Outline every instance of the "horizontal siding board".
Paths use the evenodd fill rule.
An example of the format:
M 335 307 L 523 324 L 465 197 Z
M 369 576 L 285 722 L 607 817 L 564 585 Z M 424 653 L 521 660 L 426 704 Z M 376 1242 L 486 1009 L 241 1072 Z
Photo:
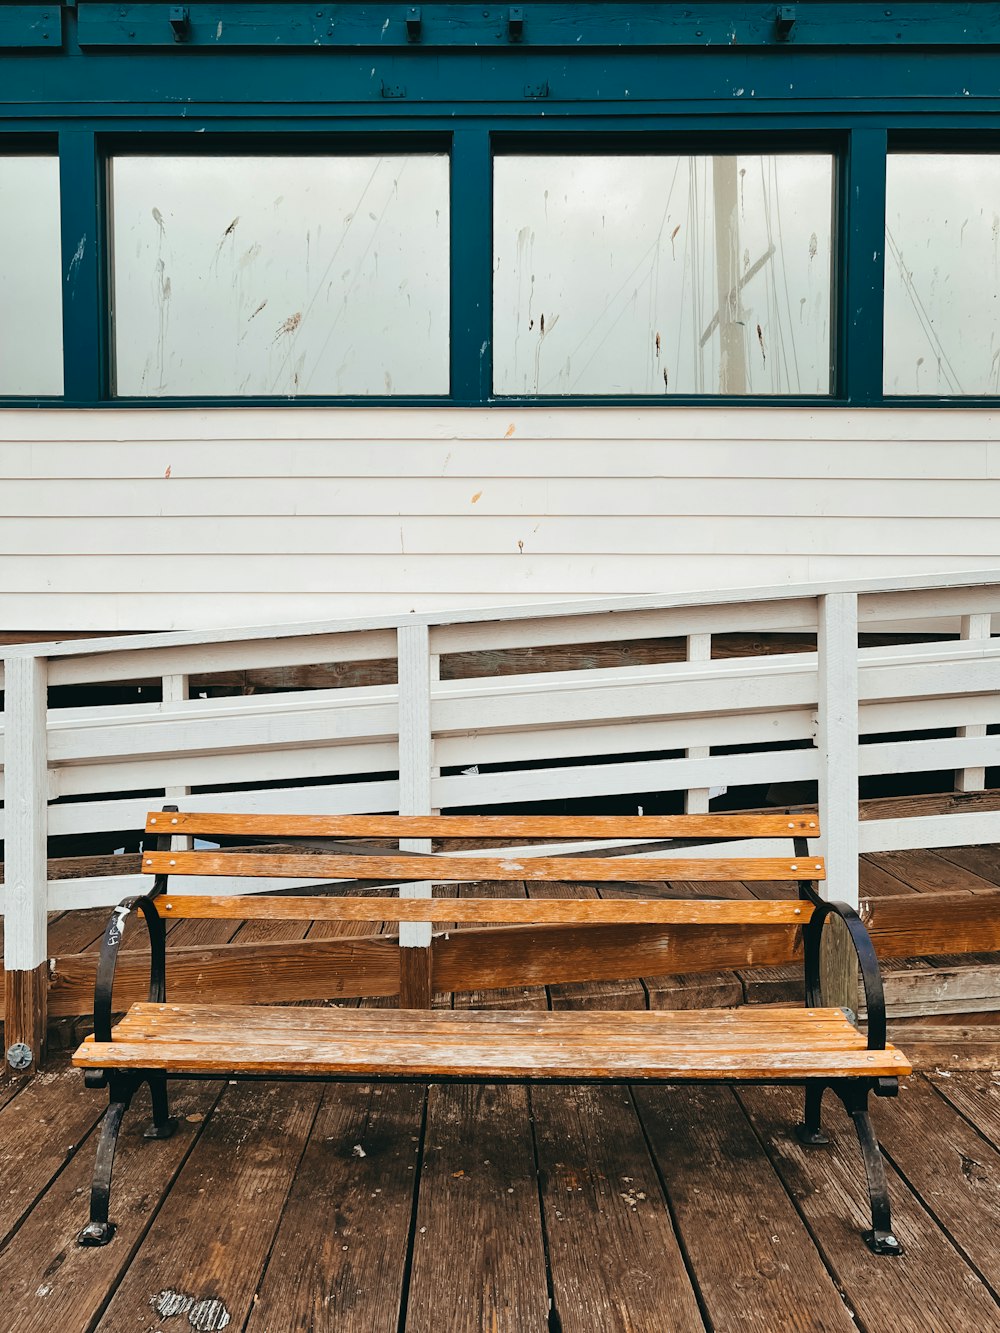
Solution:
M 643 555 L 598 554 L 590 551 L 576 555 L 527 556 L 462 553 L 421 557 L 380 555 L 301 558 L 274 555 L 217 557 L 208 565 L 204 557 L 179 554 L 169 557 L 169 580 L 163 558 L 146 556 L 61 558 L 40 556 L 0 561 L 0 583 L 6 595 L 25 594 L 38 598 L 58 587 L 63 595 L 119 593 L 126 579 L 132 592 L 160 594 L 167 582 L 171 593 L 183 595 L 202 590 L 209 580 L 216 595 L 216 624 L 231 594 L 246 593 L 249 585 L 260 595 L 311 592 L 339 603 L 329 594 L 332 588 L 361 592 L 392 587 L 400 594 L 424 594 L 434 606 L 437 594 L 464 594 L 467 605 L 481 592 L 516 602 L 531 594 L 552 597 L 558 588 L 613 595 L 636 589 L 636 566 L 643 566 L 642 581 L 647 589 L 672 585 L 680 570 L 701 576 L 698 582 L 680 585 L 710 588 L 734 576 L 739 569 L 778 583 L 785 579 L 789 559 L 779 555 Z M 909 556 L 914 565 L 926 569 L 931 561 L 938 569 L 982 566 L 989 554 L 946 556 L 927 551 Z M 827 564 L 843 571 L 844 560 L 828 555 Z M 890 556 L 892 570 L 897 570 L 906 557 Z M 872 567 L 868 556 L 856 556 L 859 567 Z M 816 560 L 806 555 L 809 570 L 816 570 Z M 980 544 L 970 535 L 969 545 Z
M 492 442 L 526 439 L 582 440 L 665 439 L 708 441 L 857 440 L 969 441 L 986 445 L 996 440 L 996 411 L 990 408 L 923 409 L 919 407 L 864 410 L 760 406 L 750 403 L 738 406 L 672 406 L 661 408 L 558 406 L 526 410 L 501 406 L 487 409 L 383 408 L 242 408 L 89 410 L 73 413 L 72 438 L 85 442 L 171 442 L 179 440 L 284 441 L 326 441 L 333 436 L 348 441 L 468 440 Z M 4 439 L 31 444 L 55 443 L 67 439 L 67 414 L 57 409 L 5 409 L 0 422 Z
M 836 519 L 838 529 L 846 522 L 845 548 L 857 549 L 850 525 L 874 516 L 898 525 L 914 517 L 924 522 L 995 516 L 1000 505 L 1000 480 L 893 479 L 861 482 L 844 478 L 677 477 L 664 472 L 664 460 L 650 458 L 648 471 L 624 478 L 604 476 L 536 477 L 491 475 L 420 477 L 373 475 L 346 477 L 336 473 L 336 459 L 331 457 L 327 476 L 300 478 L 286 476 L 155 480 L 64 478 L 5 481 L 0 489 L 0 512 L 7 520 L 40 521 L 32 541 L 53 541 L 54 524 L 76 519 L 95 530 L 108 518 L 133 520 L 121 529 L 135 544 L 125 550 L 146 549 L 141 539 L 154 537 L 147 520 L 178 522 L 179 540 L 195 551 L 211 532 L 199 519 L 225 520 L 238 533 L 250 534 L 261 519 L 275 519 L 274 530 L 284 532 L 294 551 L 299 520 L 319 519 L 329 541 L 331 516 L 347 522 L 345 533 L 355 532 L 357 524 L 389 519 L 396 524 L 383 524 L 387 549 L 400 551 L 399 520 L 427 516 L 426 530 L 447 536 L 437 518 L 477 523 L 484 517 L 547 517 L 621 524 L 619 516 L 697 520 L 731 516 L 749 521 L 759 515 L 794 520 Z M 799 523 L 804 534 L 817 525 Z M 237 520 L 249 518 L 255 522 L 238 527 Z M 266 542 L 269 528 L 264 524 L 261 539 Z
M 680 479 L 733 478 L 900 481 L 948 480 L 956 484 L 998 475 L 994 446 L 956 434 L 947 440 L 868 438 L 844 422 L 835 440 L 804 434 L 787 439 L 738 437 L 732 440 L 658 437 L 637 440 L 635 422 L 622 423 L 622 432 L 603 438 L 558 439 L 535 429 L 516 439 L 477 440 L 460 436 L 444 441 L 429 438 L 425 430 L 405 439 L 388 441 L 334 436 L 316 441 L 219 438 L 209 422 L 202 439 L 100 441 L 55 439 L 38 444 L 6 440 L 0 415 L 0 478 L 6 480 L 91 479 L 181 483 L 238 476 L 257 480 L 283 476 L 303 480 L 338 476 L 361 478 L 394 476 L 413 478 L 461 477 L 534 478 L 609 477 L 628 480 L 647 475 L 669 475 Z
M 530 558 L 581 553 L 581 517 L 547 514 L 496 516 L 484 513 L 441 517 L 371 515 L 297 516 L 292 524 L 277 516 L 213 516 L 210 522 L 187 515 L 156 523 L 134 516 L 93 518 L 4 518 L 0 526 L 0 559 L 10 559 L 32 549 L 36 558 L 64 561 L 85 552 L 88 557 L 175 557 L 178 550 L 192 553 L 190 557 L 315 557 L 406 556 L 499 555 Z M 921 552 L 993 556 L 1000 546 L 1000 485 L 969 509 L 973 524 L 960 515 L 925 517 L 901 516 L 839 517 L 836 522 L 806 515 L 746 515 L 624 514 L 589 516 L 586 521 L 588 554 L 681 555 L 704 549 L 714 554 L 749 555 L 794 553 L 835 555 L 846 546 L 856 554 L 917 554 Z M 606 486 L 610 508 L 615 508 L 613 495 Z

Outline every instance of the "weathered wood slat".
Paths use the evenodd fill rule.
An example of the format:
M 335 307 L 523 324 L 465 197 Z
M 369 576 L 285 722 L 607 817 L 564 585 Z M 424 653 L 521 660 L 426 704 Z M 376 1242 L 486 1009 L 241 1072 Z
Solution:
M 390 855 L 266 855 L 207 852 L 152 852 L 142 855 L 142 872 L 153 875 L 323 879 L 475 882 L 481 880 L 559 880 L 571 882 L 602 881 L 612 882 L 690 880 L 821 880 L 825 878 L 823 858 L 681 859 L 656 859 L 632 856 L 598 858 L 501 857 L 497 858 Z
M 327 1089 L 283 1212 L 268 1263 L 246 1327 L 248 1333 L 299 1333 L 306 1329 L 336 1329 L 338 1333 L 367 1333 L 396 1327 L 404 1282 L 408 1238 L 417 1172 L 424 1093 L 420 1087 L 357 1085 Z
M 41 1095 L 34 1120 L 18 1131 L 4 1127 L 4 1143 L 26 1166 L 51 1151 L 67 1157 L 78 1146 L 69 1163 L 42 1194 L 6 1246 L 0 1266 L 0 1300 L 5 1328 L 23 1333 L 45 1333 L 92 1328 L 123 1277 L 149 1227 L 170 1192 L 176 1174 L 203 1128 L 222 1087 L 216 1082 L 174 1082 L 170 1087 L 171 1112 L 179 1118 L 179 1130 L 171 1139 L 155 1144 L 156 1169 L 150 1169 L 149 1143 L 134 1128 L 148 1112 L 147 1090 L 141 1088 L 133 1105 L 133 1131 L 122 1133 L 115 1158 L 114 1218 L 117 1228 L 115 1244 L 99 1249 L 79 1247 L 69 1241 L 82 1224 L 81 1202 L 88 1196 L 93 1170 L 94 1135 L 87 1138 L 64 1117 L 74 1107 L 79 1117 L 89 1107 L 94 1118 L 103 1108 L 100 1097 L 82 1093 L 78 1071 L 67 1070 L 65 1076 L 34 1081 Z M 5 1195 L 26 1205 L 35 1197 L 30 1182 L 3 1163 Z M 158 1288 L 151 1288 L 139 1299 L 147 1317 L 152 1315 L 147 1302 Z M 163 1285 L 184 1288 L 176 1273 Z M 123 1328 L 124 1323 L 105 1322 L 104 1329 Z
M 303 1151 L 323 1091 L 314 1085 L 259 1087 L 227 1087 L 99 1322 L 108 1333 L 122 1333 L 137 1326 L 137 1312 L 142 1311 L 140 1329 L 176 1328 L 173 1317 L 184 1311 L 189 1328 L 242 1329 L 251 1310 L 259 1275 L 268 1256 L 294 1172 Z M 262 1147 L 248 1153 L 243 1146 L 252 1126 L 260 1133 Z
M 164 821 L 169 821 L 169 832 L 222 836 L 331 837 L 551 837 L 627 837 L 650 838 L 687 837 L 764 837 L 819 836 L 819 820 L 816 814 L 799 815 L 753 814 L 642 816 L 471 816 L 349 815 L 325 816 L 180 812 L 167 815 L 156 811 L 147 817 L 146 832 L 164 832 Z
M 560 923 L 752 925 L 803 924 L 811 918 L 814 908 L 807 902 L 772 902 L 717 900 L 683 900 L 472 898 L 402 899 L 391 897 L 283 897 L 251 896 L 215 897 L 175 894 L 156 899 L 157 910 L 164 919 L 187 918 L 326 920 L 467 922 L 486 923 Z
M 836 1146 L 823 1152 L 802 1146 L 788 1128 L 802 1113 L 802 1092 L 775 1088 L 740 1088 L 736 1093 L 783 1184 L 801 1211 L 818 1248 L 856 1318 L 856 1326 L 870 1330 L 991 1329 L 997 1322 L 997 1306 L 987 1286 L 966 1267 L 945 1232 L 927 1224 L 927 1214 L 903 1178 L 886 1162 L 895 1230 L 907 1249 L 900 1261 L 873 1263 L 868 1252 L 857 1243 L 857 1232 L 870 1224 L 861 1164 L 853 1148 L 853 1128 L 834 1098 L 824 1105 L 824 1128 Z M 896 1106 L 880 1122 L 895 1115 Z M 942 1138 L 941 1128 L 929 1132 Z M 908 1088 L 899 1100 L 909 1099 Z
M 478 1086 L 429 1088 L 419 1204 L 415 1219 L 409 1292 L 405 1315 L 398 1325 L 409 1333 L 525 1333 L 550 1329 L 543 1240 L 528 1093 L 523 1087 Z
M 807 1333 L 852 1333 L 857 1325 L 814 1247 L 789 1195 L 774 1176 L 753 1131 L 727 1088 L 686 1088 L 636 1089 L 636 1104 L 664 1183 L 709 1329 L 784 1330 Z M 848 1237 L 857 1245 L 857 1235 L 852 1230 Z
M 672 1333 L 704 1333 L 705 1326 L 644 1138 L 631 1104 L 616 1089 L 583 1087 L 573 1089 L 533 1087 L 531 1094 L 555 1313 L 550 1325 L 574 1333 L 588 1328 L 606 1333 L 667 1329 Z
M 799 1044 L 812 1033 L 834 1033 L 848 1044 L 865 1040 L 840 1009 L 749 1007 L 737 1010 L 630 1010 L 560 1011 L 460 1010 L 438 1009 L 433 1011 L 348 1009 L 340 1010 L 259 1006 L 249 1014 L 241 1005 L 153 1003 L 135 1003 L 115 1028 L 115 1040 L 140 1033 L 171 1038 L 188 1028 L 197 1035 L 238 1034 L 242 1040 L 250 1030 L 253 1041 L 264 1040 L 269 1032 L 283 1039 L 297 1034 L 305 1041 L 322 1035 L 421 1034 L 433 1040 L 483 1030 L 483 1039 L 516 1040 L 523 1036 L 547 1032 L 556 1035 L 610 1038 L 630 1034 L 646 1040 L 677 1040 L 685 1036 L 714 1034 L 722 1044 L 734 1033 L 734 1039 Z
M 800 1019 L 795 1033 L 734 1021 L 715 1035 L 704 1021 L 683 1028 L 663 1019 L 662 1013 L 645 1013 L 641 1023 L 629 1024 L 624 1013 L 612 1025 L 579 1021 L 590 1015 L 575 1015 L 568 1025 L 557 1012 L 531 1015 L 531 1026 L 505 1024 L 506 1015 L 496 1014 L 494 1023 L 480 1024 L 461 1011 L 385 1011 L 376 1037 L 369 1022 L 353 1027 L 350 1012 L 330 1017 L 325 1034 L 310 1026 L 260 1034 L 247 1030 L 245 1014 L 224 1029 L 172 1031 L 173 1006 L 162 1006 L 156 1019 L 163 1026 L 154 1034 L 146 1026 L 134 1031 L 125 1021 L 110 1044 L 87 1039 L 72 1058 L 81 1067 L 162 1068 L 194 1072 L 324 1073 L 339 1076 L 469 1077 L 690 1078 L 772 1078 L 900 1075 L 911 1071 L 903 1055 L 891 1047 L 884 1051 L 866 1051 L 859 1035 L 844 1019 L 835 1031 L 828 1011 L 813 1011 L 821 1024 L 814 1033 Z

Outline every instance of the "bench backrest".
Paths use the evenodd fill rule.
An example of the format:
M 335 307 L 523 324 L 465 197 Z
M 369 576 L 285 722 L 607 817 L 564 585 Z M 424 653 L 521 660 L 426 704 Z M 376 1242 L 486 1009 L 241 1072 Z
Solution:
M 691 881 L 782 881 L 809 885 L 825 879 L 823 858 L 805 853 L 806 840 L 819 836 L 817 815 L 536 816 L 248 815 L 156 811 L 147 816 L 146 835 L 156 835 L 157 849 L 143 851 L 142 872 L 155 876 L 157 912 L 164 917 L 195 917 L 499 923 L 718 924 L 805 924 L 814 909 L 803 893 L 794 901 L 707 899 L 609 899 L 348 897 L 167 893 L 173 876 L 235 879 L 407 883 L 544 882 L 574 884 Z M 370 838 L 399 840 L 452 839 L 670 840 L 793 839 L 795 852 L 785 857 L 668 856 L 618 854 L 621 848 L 603 849 L 599 855 L 528 855 L 519 849 L 429 853 L 356 846 L 341 840 Z M 176 835 L 272 844 L 302 843 L 304 850 L 170 850 L 170 840 Z

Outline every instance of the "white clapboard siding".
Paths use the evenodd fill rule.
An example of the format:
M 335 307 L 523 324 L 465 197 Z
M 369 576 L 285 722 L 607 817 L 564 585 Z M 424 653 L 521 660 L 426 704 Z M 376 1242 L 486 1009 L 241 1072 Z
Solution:
M 987 409 L 902 410 L 676 407 L 652 408 L 314 409 L 5 410 L 0 418 L 0 625 L 23 631 L 116 630 L 248 624 L 686 589 L 694 590 L 971 569 L 991 563 L 1000 548 L 1000 450 L 997 414 Z

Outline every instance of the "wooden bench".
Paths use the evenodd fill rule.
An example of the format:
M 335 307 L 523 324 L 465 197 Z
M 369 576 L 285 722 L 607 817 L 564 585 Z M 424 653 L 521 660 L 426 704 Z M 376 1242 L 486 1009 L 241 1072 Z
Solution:
M 873 1221 L 865 1240 L 879 1254 L 902 1253 L 892 1229 L 884 1168 L 868 1111 L 868 1095 L 893 1096 L 910 1065 L 887 1041 L 882 983 L 871 937 L 852 908 L 819 897 L 824 861 L 808 852 L 808 839 L 819 833 L 815 815 L 530 818 L 526 817 L 281 816 L 189 814 L 166 810 L 149 815 L 141 868 L 154 879 L 148 894 L 126 900 L 115 909 L 102 942 L 95 996 L 95 1031 L 74 1054 L 89 1087 L 109 1088 L 110 1100 L 99 1139 L 89 1221 L 79 1243 L 100 1246 L 112 1238 L 109 1202 L 114 1151 L 123 1115 L 141 1083 L 148 1083 L 153 1107 L 148 1137 L 165 1138 L 176 1128 L 168 1113 L 167 1078 L 318 1078 L 332 1080 L 616 1081 L 622 1083 L 696 1081 L 791 1083 L 805 1086 L 805 1114 L 798 1135 L 806 1145 L 826 1144 L 819 1119 L 823 1092 L 832 1088 L 855 1124 L 866 1169 Z M 602 930 L 630 926 L 694 928 L 717 940 L 726 931 L 801 927 L 805 978 L 803 1007 L 636 1012 L 432 1010 L 429 947 L 399 948 L 401 1005 L 398 1009 L 314 1008 L 167 1002 L 165 924 L 177 918 L 527 924 L 542 930 L 572 923 Z M 779 901 L 675 898 L 456 898 L 343 894 L 343 881 L 419 885 L 495 881 L 572 884 L 731 880 L 789 882 L 790 896 Z M 791 838 L 792 852 L 781 857 L 688 856 L 684 843 L 669 856 L 605 846 L 585 856 L 503 850 L 421 854 L 344 839 L 607 840 L 714 840 Z M 822 1007 L 819 955 L 824 923 L 831 916 L 842 922 L 858 955 L 867 1006 L 867 1036 L 843 1008 Z M 152 949 L 149 1001 L 136 1004 L 112 1027 L 114 973 L 126 920 L 138 910 L 146 920 Z M 184 876 L 304 881 L 313 886 L 309 897 L 286 887 L 271 893 L 218 896 L 170 884 Z M 240 841 L 239 850 L 170 850 L 177 835 Z

